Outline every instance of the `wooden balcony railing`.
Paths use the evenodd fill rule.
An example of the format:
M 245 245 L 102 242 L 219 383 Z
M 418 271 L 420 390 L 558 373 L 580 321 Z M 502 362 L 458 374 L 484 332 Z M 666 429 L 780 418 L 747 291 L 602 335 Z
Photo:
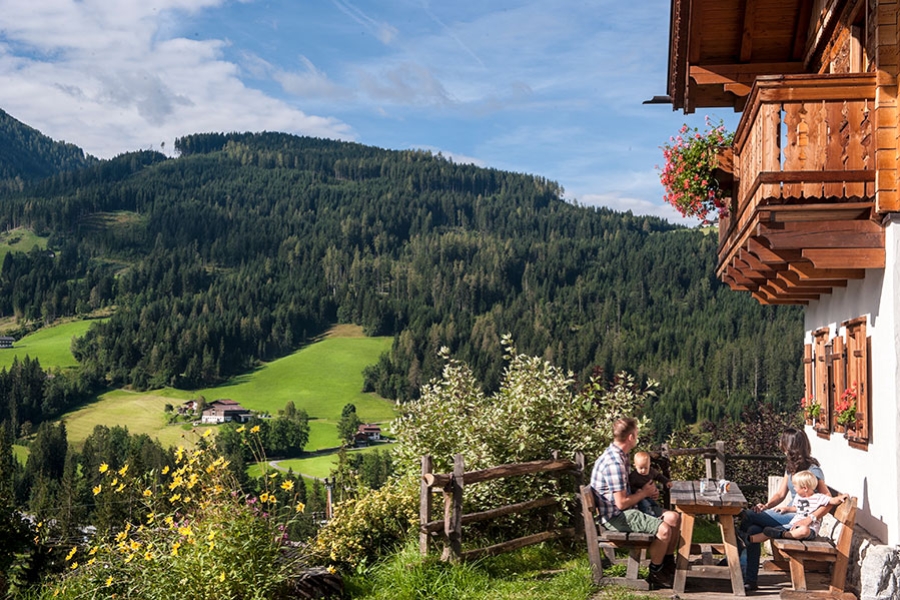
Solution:
M 736 132 L 734 144 L 734 191 L 729 216 L 720 219 L 719 275 L 734 288 L 753 292 L 759 301 L 767 303 L 807 303 L 852 278 L 862 277 L 861 270 L 884 264 L 883 230 L 873 219 L 875 175 L 873 111 L 876 85 L 875 74 L 795 75 L 758 77 Z M 853 273 L 835 273 L 836 268 L 852 268 Z

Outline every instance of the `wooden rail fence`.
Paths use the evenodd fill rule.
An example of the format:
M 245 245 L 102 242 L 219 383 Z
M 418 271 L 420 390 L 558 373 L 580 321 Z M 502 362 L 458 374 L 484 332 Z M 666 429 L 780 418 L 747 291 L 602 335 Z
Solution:
M 420 554 L 427 555 L 431 538 L 439 537 L 443 543 L 442 560 L 449 561 L 467 560 L 497 554 L 554 539 L 583 535 L 583 521 L 569 514 L 573 527 L 549 530 L 477 549 L 462 552 L 462 527 L 469 524 L 541 508 L 555 507 L 559 510 L 564 509 L 557 497 L 547 496 L 470 514 L 463 514 L 463 494 L 466 486 L 496 479 L 540 473 L 555 473 L 573 478 L 572 493 L 577 497 L 579 486 L 584 483 L 585 457 L 578 451 L 573 460 L 559 459 L 556 454 L 549 460 L 508 464 L 466 472 L 462 455 L 455 455 L 453 473 L 434 473 L 432 456 L 421 456 L 420 511 Z M 706 477 L 717 480 L 727 479 L 726 462 L 736 460 L 779 462 L 784 460 L 784 456 L 739 454 L 727 454 L 722 440 L 709 447 L 672 449 L 664 445 L 661 451 L 650 454 L 669 459 L 680 456 L 703 455 Z M 444 513 L 442 519 L 432 520 L 433 496 L 439 492 L 443 495 Z M 738 482 L 745 491 L 767 490 L 767 485 L 755 485 L 749 482 Z M 663 490 L 666 503 L 668 490 Z
M 540 473 L 556 473 L 573 478 L 575 491 L 582 482 L 585 462 L 584 455 L 578 452 L 573 461 L 560 459 L 555 455 L 549 460 L 501 465 L 480 470 L 466 472 L 462 455 L 455 455 L 453 473 L 442 474 L 432 473 L 432 457 L 422 456 L 422 477 L 420 491 L 420 551 L 423 556 L 427 554 L 430 538 L 439 534 L 443 542 L 442 561 L 463 561 L 510 551 L 549 540 L 575 536 L 581 533 L 578 521 L 572 518 L 573 527 L 545 531 L 473 550 L 462 552 L 462 529 L 464 525 L 536 509 L 555 506 L 559 509 L 563 508 L 556 497 L 548 496 L 469 514 L 463 514 L 463 493 L 466 486 L 496 479 Z M 437 489 L 442 491 L 444 503 L 443 519 L 435 520 L 431 519 L 433 494 Z

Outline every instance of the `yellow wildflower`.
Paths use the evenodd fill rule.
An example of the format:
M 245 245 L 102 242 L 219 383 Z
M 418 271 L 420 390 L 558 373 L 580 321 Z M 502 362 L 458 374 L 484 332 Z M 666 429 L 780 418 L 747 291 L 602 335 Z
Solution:
M 177 449 L 175 454 L 176 462 L 181 462 L 183 459 L 184 452 L 185 450 L 183 446 L 179 446 Z
M 169 517 L 168 515 L 165 519 L 166 524 L 173 527 L 174 519 L 171 515 Z
M 127 537 L 127 533 L 125 531 L 121 531 L 116 535 L 115 540 L 116 542 L 120 542 L 124 541 Z
M 96 547 L 93 547 L 89 550 L 88 555 L 92 556 L 97 553 L 98 549 L 98 547 L 94 546 Z
M 140 542 L 136 541 L 137 540 L 132 540 L 130 544 L 131 551 L 132 550 L 136 550 L 141 546 Z
M 102 485 L 99 484 L 93 488 L 93 495 L 95 495 L 95 496 L 101 493 L 102 489 Z
M 241 433 L 245 431 L 246 429 L 247 428 L 243 425 L 242 425 L 236 429 L 236 432 Z
M 189 526 L 183 526 L 185 527 L 180 527 L 178 530 L 179 534 L 186 536 L 190 536 L 194 535 L 191 527 Z
M 144 556 L 145 561 L 149 561 L 153 559 L 153 556 L 151 552 L 149 551 L 147 551 Z
M 124 563 L 129 563 L 134 559 L 135 555 L 135 554 L 131 553 L 133 554 L 128 554 L 128 556 L 124 559 Z
M 202 437 L 206 438 L 207 437 L 212 433 L 212 429 L 208 429 L 203 432 Z
M 271 479 L 276 478 L 278 475 L 277 471 L 272 473 L 267 476 Z
M 260 503 L 264 503 L 268 502 L 269 496 L 268 492 L 263 492 L 259 497 Z
M 260 426 L 258 425 L 254 425 L 250 430 L 251 433 L 254 434 L 259 433 L 260 429 Z
M 215 542 L 213 541 L 209 541 L 208 544 L 209 549 L 211 550 L 214 548 L 215 544 Z
M 168 473 L 170 469 L 168 465 L 165 465 L 161 471 L 164 475 Z
M 118 486 L 115 491 L 117 493 L 119 493 L 124 490 L 125 486 L 124 483 Z
M 78 564 L 77 562 L 73 562 L 70 568 L 72 570 L 73 570 L 77 569 L 79 565 Z
M 171 555 L 173 556 L 177 556 L 178 554 L 178 549 L 179 549 L 181 545 L 179 542 L 175 542 L 172 547 Z
M 91 565 L 95 563 L 96 561 L 96 557 L 93 557 L 88 560 L 87 565 Z
M 330 574 L 335 574 L 336 572 L 336 571 L 335 567 L 331 566 L 329 566 L 328 565 L 327 570 Z
M 116 486 L 119 482 L 119 481 L 118 477 L 115 477 L 111 483 L 111 486 Z
M 284 490 L 289 491 L 293 490 L 294 486 L 294 484 L 293 480 L 287 480 L 282 483 L 280 487 Z
M 99 467 L 99 472 L 101 473 L 105 473 L 109 469 L 109 465 L 106 463 L 102 463 Z
M 68 554 L 65 559 L 65 561 L 67 561 L 71 560 L 76 553 L 77 551 L 77 547 L 73 547 Z
M 127 472 L 129 468 L 129 464 L 126 464 L 118 471 L 119 475 L 124 477 Z
M 149 488 L 144 490 L 143 495 L 145 497 L 150 497 L 152 496 L 152 492 Z
M 219 576 L 219 580 L 220 582 L 224 582 L 226 576 L 224 571 L 222 571 Z
M 302 502 L 297 502 L 296 507 L 296 512 L 300 513 L 305 511 L 305 504 Z
M 181 497 L 181 495 L 179 494 L 173 494 L 169 499 L 170 502 L 173 503 L 177 502 Z
M 108 577 L 105 583 L 106 586 L 108 586 L 112 585 L 113 581 L 113 577 L 111 576 L 109 577 Z
M 193 497 L 187 496 L 185 498 L 184 496 L 183 502 L 186 504 L 191 502 Z
M 147 520 L 148 524 L 152 524 L 155 520 L 155 513 L 152 512 L 147 514 Z

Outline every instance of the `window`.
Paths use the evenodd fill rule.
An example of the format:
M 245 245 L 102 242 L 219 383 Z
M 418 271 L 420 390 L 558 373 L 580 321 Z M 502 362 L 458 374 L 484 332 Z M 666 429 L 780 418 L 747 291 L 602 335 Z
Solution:
M 871 417 L 869 383 L 869 347 L 870 341 L 866 334 L 866 317 L 861 317 L 842 323 L 845 329 L 846 351 L 846 381 L 847 389 L 855 390 L 856 402 L 856 412 L 854 425 L 852 431 L 848 431 L 848 438 L 853 442 L 864 444 L 869 443 L 871 432 Z

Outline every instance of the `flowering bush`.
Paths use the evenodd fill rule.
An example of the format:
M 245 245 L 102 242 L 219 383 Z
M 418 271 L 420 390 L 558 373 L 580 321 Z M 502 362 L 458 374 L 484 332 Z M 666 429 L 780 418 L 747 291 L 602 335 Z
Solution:
M 202 442 L 195 450 L 178 449 L 175 453 L 175 467 L 136 475 L 127 464 L 116 470 L 103 463 L 94 475 L 93 496 L 138 496 L 143 506 L 140 519 L 123 523 L 107 536 L 99 535 L 87 545 L 71 547 L 65 557 L 66 572 L 56 581 L 42 589 L 41 598 L 83 598 L 112 597 L 168 600 L 178 598 L 222 598 L 265 599 L 281 597 L 301 558 L 285 553 L 286 531 L 292 516 L 305 508 L 295 500 L 294 483 L 289 481 L 251 498 L 240 492 L 224 458 L 213 456 Z M 258 428 L 251 428 L 249 444 L 259 447 Z
M 815 401 L 815 397 L 811 395 L 808 397 L 801 397 L 801 406 L 807 419 L 814 420 L 818 418 L 821 412 L 821 405 Z
M 702 132 L 698 129 L 683 125 L 677 136 L 671 137 L 669 142 L 662 146 L 665 162 L 660 178 L 666 192 L 664 196 L 665 201 L 672 205 L 682 216 L 699 218 L 705 223 L 710 222 L 708 216 L 713 211 L 719 216 L 725 215 L 726 207 L 724 202 L 725 190 L 721 189 L 712 172 L 718 166 L 717 153 L 725 147 L 730 146 L 733 140 L 733 133 L 726 132 L 724 125 L 721 121 L 715 126 L 707 116 L 706 122 L 707 130 Z
M 856 405 L 857 395 L 855 387 L 845 389 L 835 406 L 836 415 L 836 422 L 846 427 L 850 426 L 855 423 L 856 419 L 857 403 Z

